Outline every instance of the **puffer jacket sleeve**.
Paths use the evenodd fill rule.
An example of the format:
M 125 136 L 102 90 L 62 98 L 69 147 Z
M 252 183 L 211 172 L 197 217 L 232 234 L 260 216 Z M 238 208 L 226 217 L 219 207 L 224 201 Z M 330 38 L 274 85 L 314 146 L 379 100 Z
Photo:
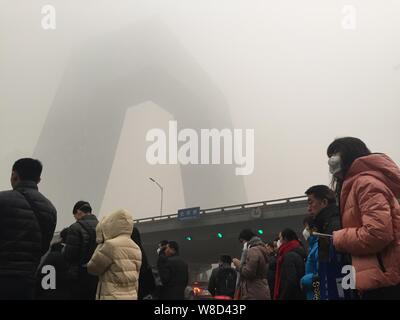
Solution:
M 70 263 L 74 263 L 79 261 L 81 252 L 82 242 L 82 238 L 80 232 L 80 231 L 76 225 L 72 225 L 72 226 L 68 228 L 67 236 L 66 240 L 66 244 L 64 248 L 63 253 L 65 260 Z
M 49 203 L 46 203 L 46 206 L 47 210 L 46 214 L 42 213 L 43 214 L 37 214 L 38 221 L 41 229 L 42 234 L 42 238 L 41 247 L 42 248 L 41 253 L 43 255 L 49 250 L 51 241 L 53 237 L 57 222 L 57 212 L 53 205 Z
M 112 248 L 108 243 L 108 242 L 103 243 L 105 244 L 99 244 L 96 249 L 90 261 L 88 262 L 87 269 L 90 274 L 99 276 L 105 273 L 110 265 L 112 264 L 112 258 L 111 256 Z
M 362 255 L 378 253 L 390 243 L 393 239 L 393 229 L 390 204 L 388 200 L 390 196 L 388 190 L 382 182 L 374 178 L 365 176 L 358 179 L 355 183 L 355 194 L 358 204 L 362 222 L 362 226 L 357 228 L 346 228 L 333 232 L 333 241 L 335 248 L 339 251 L 346 252 L 355 255 Z

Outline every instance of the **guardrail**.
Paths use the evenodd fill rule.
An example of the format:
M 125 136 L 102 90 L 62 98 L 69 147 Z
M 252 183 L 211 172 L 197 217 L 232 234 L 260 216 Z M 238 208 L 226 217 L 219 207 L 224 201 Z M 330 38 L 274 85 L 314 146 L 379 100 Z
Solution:
M 224 213 L 228 211 L 265 206 L 279 205 L 293 203 L 307 200 L 307 196 L 299 196 L 295 197 L 285 198 L 280 199 L 264 201 L 255 202 L 235 205 L 219 207 L 204 209 L 200 210 L 200 215 L 211 213 L 215 213 L 219 212 Z M 174 214 L 144 218 L 134 220 L 135 223 L 152 222 L 174 218 L 178 217 L 177 213 Z

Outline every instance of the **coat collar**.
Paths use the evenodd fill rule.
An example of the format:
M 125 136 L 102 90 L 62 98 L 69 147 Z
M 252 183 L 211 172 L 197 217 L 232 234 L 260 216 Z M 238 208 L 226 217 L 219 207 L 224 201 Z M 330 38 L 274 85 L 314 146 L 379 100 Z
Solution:
M 314 219 L 314 222 L 320 232 L 324 229 L 324 226 L 329 220 L 332 216 L 340 216 L 339 208 L 338 208 L 336 204 L 330 204 L 319 212 Z
M 21 189 L 31 189 L 38 190 L 38 186 L 36 182 L 32 181 L 31 181 L 26 180 L 22 181 L 15 186 L 14 190 Z

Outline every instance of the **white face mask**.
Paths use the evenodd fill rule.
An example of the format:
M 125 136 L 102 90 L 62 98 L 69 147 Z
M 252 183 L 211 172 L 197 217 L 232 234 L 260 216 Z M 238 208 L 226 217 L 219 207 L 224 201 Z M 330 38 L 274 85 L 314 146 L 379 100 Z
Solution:
M 243 249 L 244 250 L 246 250 L 248 247 L 247 242 L 244 242 Z
M 339 154 L 334 154 L 336 155 L 331 156 L 328 161 L 329 169 L 331 174 L 334 175 L 342 171 L 342 167 L 341 162 L 342 164 L 341 157 Z
M 282 244 L 280 238 L 277 242 L 277 247 L 278 249 L 281 245 Z
M 306 227 L 303 231 L 303 233 L 302 233 L 305 240 L 307 241 L 309 239 L 310 235 L 310 233 L 307 229 Z

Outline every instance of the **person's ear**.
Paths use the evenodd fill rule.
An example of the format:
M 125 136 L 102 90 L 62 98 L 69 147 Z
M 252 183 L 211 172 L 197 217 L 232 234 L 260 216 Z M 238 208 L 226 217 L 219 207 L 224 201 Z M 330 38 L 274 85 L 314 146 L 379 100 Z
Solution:
M 17 172 L 16 171 L 12 171 L 11 177 L 10 178 L 10 182 L 13 188 L 16 186 L 19 181 L 19 176 Z
M 18 179 L 18 175 L 17 172 L 13 171 L 12 170 L 11 179 L 15 181 L 16 180 Z

